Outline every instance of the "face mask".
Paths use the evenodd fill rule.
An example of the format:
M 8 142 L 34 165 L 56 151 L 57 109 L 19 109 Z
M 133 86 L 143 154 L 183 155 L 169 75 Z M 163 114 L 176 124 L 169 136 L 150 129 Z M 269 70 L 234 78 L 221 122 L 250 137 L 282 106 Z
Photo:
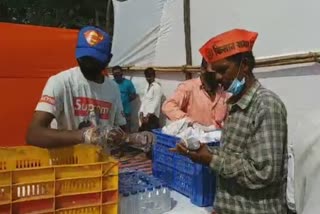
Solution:
M 78 63 L 82 73 L 83 73 L 84 77 L 89 80 L 93 80 L 99 75 L 103 72 L 102 71 L 104 68 L 100 62 L 90 57 L 83 57 L 79 59 L 78 58 Z
M 216 77 L 215 73 L 209 72 L 203 72 L 205 73 L 201 74 L 202 75 L 202 79 L 203 83 L 202 83 L 204 87 L 209 94 L 214 94 L 218 86 L 218 82 L 216 81 Z
M 123 80 L 123 79 L 122 75 L 114 75 L 114 79 L 117 83 L 121 83 Z
M 120 84 L 121 83 L 124 81 L 121 79 L 115 79 L 116 82 Z
M 236 78 L 235 78 L 227 90 L 227 92 L 232 93 L 234 97 L 235 96 L 238 95 L 243 89 L 245 85 L 245 79 L 244 77 L 241 81 Z
M 243 77 L 241 81 L 237 79 L 239 78 L 238 77 L 240 70 L 242 62 L 241 61 L 238 73 L 236 77 L 231 84 L 227 90 L 227 92 L 232 93 L 233 96 L 235 96 L 239 94 L 244 89 L 245 83 L 245 78 Z

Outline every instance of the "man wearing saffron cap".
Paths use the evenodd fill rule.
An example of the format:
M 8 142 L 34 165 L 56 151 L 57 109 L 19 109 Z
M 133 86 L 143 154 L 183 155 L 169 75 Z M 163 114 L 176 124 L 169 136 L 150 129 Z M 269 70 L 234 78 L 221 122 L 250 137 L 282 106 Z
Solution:
M 221 84 L 224 89 L 233 95 L 228 101 L 229 107 L 229 114 L 226 120 L 221 141 L 223 146 L 219 148 L 210 148 L 202 144 L 199 150 L 191 151 L 182 144 L 178 144 L 173 150 L 190 157 L 193 161 L 208 165 L 216 172 L 218 176 L 216 198 L 214 204 L 217 214 L 282 214 L 287 213 L 286 198 L 287 164 L 287 115 L 285 106 L 276 94 L 262 86 L 252 73 L 255 66 L 255 59 L 252 52 L 253 46 L 258 35 L 257 33 L 239 29 L 234 29 L 212 38 L 200 49 L 200 53 L 208 63 L 207 72 L 215 73 L 217 81 Z

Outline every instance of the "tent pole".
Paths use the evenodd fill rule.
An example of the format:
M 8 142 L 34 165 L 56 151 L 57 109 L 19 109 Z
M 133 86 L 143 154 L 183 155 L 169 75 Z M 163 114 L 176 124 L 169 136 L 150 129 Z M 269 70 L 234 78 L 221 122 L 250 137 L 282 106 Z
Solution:
M 106 3 L 106 15 L 105 13 L 106 17 L 106 29 L 108 33 L 111 33 L 112 31 L 111 26 L 112 28 L 111 23 L 111 14 L 112 0 L 107 0 Z
M 259 59 L 256 60 L 256 68 L 266 67 L 281 66 L 298 64 L 311 63 L 320 63 L 320 52 L 308 52 L 310 53 L 294 54 L 282 56 L 271 57 Z M 153 66 L 153 67 L 156 71 L 165 72 L 180 72 L 199 73 L 201 67 L 197 66 L 188 66 L 182 65 L 184 66 Z M 122 68 L 132 72 L 137 71 L 141 71 L 145 69 L 145 67 L 127 66 Z
M 192 64 L 192 56 L 191 37 L 191 33 L 190 14 L 190 0 L 184 0 L 184 23 L 185 41 L 186 59 L 186 65 L 189 66 L 187 65 L 191 66 Z M 187 71 L 185 71 L 185 76 L 186 80 L 191 79 L 192 77 L 192 73 Z

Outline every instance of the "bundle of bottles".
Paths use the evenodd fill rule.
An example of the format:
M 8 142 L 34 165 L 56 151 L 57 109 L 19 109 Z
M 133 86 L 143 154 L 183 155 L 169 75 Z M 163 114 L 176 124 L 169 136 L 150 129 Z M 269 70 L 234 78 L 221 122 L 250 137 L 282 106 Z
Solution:
M 161 214 L 167 212 L 171 210 L 171 202 L 170 191 L 168 187 L 162 182 L 158 179 L 152 176 L 146 174 L 142 172 L 134 171 L 136 172 L 124 172 L 120 173 L 119 178 L 120 204 L 120 214 Z

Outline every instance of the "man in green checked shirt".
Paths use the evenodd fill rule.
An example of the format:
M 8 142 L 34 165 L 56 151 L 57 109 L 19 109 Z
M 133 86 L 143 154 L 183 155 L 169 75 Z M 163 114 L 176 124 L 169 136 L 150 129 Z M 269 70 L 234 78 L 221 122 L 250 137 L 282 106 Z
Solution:
M 229 113 L 224 126 L 220 148 L 210 148 L 202 144 L 198 151 L 191 151 L 181 143 L 173 150 L 189 157 L 196 162 L 208 165 L 216 172 L 218 176 L 216 197 L 214 206 L 217 214 L 287 214 L 286 197 L 287 159 L 287 117 L 286 108 L 278 96 L 269 90 L 264 88 L 253 75 L 253 69 L 255 65 L 255 61 L 252 51 L 253 46 L 258 34 L 254 32 L 239 29 L 235 29 L 219 35 L 211 39 L 200 49 L 200 53 L 208 63 L 207 72 L 212 72 L 219 84 L 233 96 L 228 100 L 229 108 Z

